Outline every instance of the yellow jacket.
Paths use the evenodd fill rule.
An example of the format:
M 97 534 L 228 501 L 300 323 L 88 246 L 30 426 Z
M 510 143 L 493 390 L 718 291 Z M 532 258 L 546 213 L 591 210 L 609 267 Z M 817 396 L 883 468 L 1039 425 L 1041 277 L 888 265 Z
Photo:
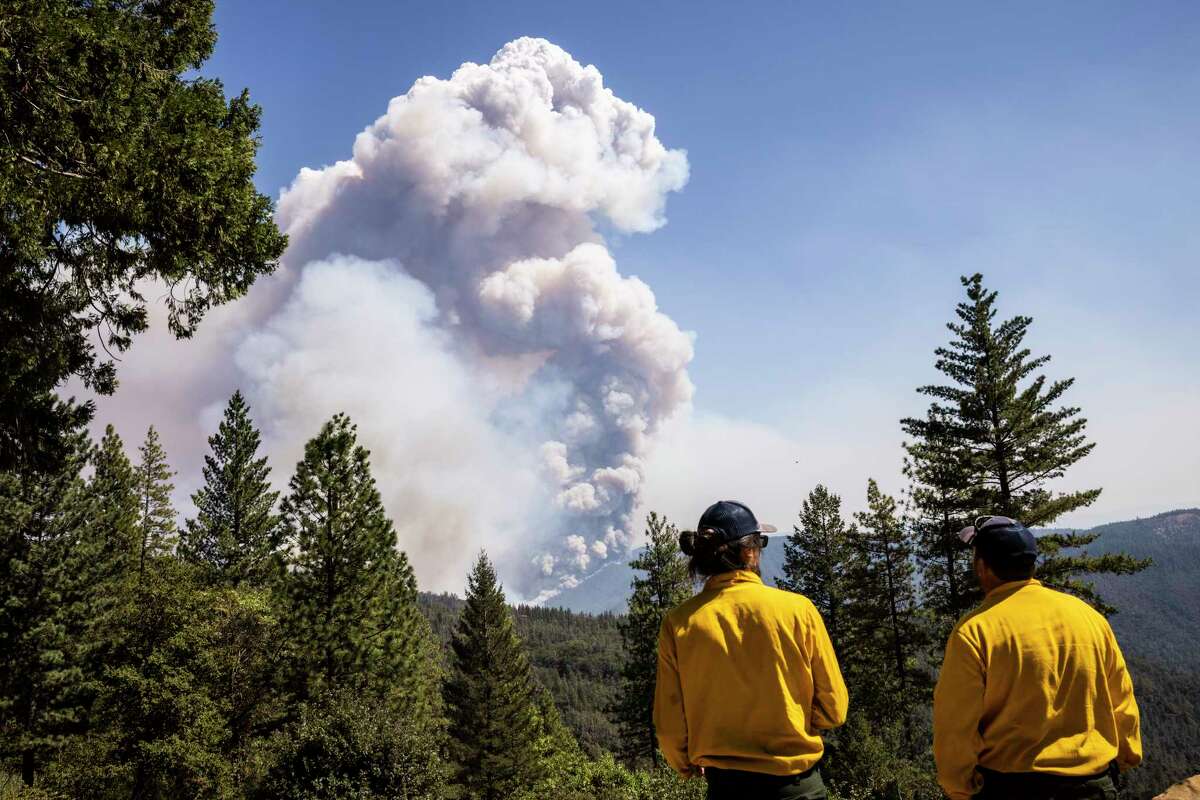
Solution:
M 660 630 L 657 678 L 653 717 L 660 748 L 673 769 L 687 776 L 703 766 L 786 775 L 802 773 L 816 764 L 823 752 L 823 742 L 816 730 L 833 728 L 845 722 L 848 702 L 847 690 L 822 619 L 810 600 L 801 595 L 765 586 L 757 574 L 749 571 L 734 571 L 709 578 L 702 591 L 667 614 Z
M 988 594 L 980 607 L 963 618 L 950 636 L 934 697 L 934 751 L 940 784 L 952 800 L 966 800 L 982 787 L 976 766 L 1002 772 L 1039 772 L 1073 776 L 1102 774 L 1115 759 L 1122 769 L 1135 766 L 1142 760 L 1138 710 L 1124 660 L 1108 622 L 1084 602 L 1066 594 L 1043 587 L 1037 579 L 1005 583 Z

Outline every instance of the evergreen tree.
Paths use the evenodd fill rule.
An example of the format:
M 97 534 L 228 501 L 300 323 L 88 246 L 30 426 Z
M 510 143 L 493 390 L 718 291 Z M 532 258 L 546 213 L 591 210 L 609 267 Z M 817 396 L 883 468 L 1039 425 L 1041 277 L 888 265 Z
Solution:
M 1033 319 L 1019 315 L 996 325 L 996 292 L 984 288 L 981 274 L 961 278 L 968 297 L 956 307 L 959 322 L 947 324 L 954 337 L 947 346 L 936 349 L 936 368 L 950 379 L 951 384 L 922 386 L 918 391 L 935 399 L 925 417 L 902 419 L 903 431 L 925 446 L 947 448 L 957 453 L 955 463 L 975 484 L 975 511 L 979 515 L 999 514 L 1017 519 L 1029 527 L 1046 526 L 1064 514 L 1089 505 L 1100 495 L 1100 489 L 1056 493 L 1046 486 L 1089 453 L 1094 446 L 1085 437 L 1086 422 L 1077 407 L 1058 405 L 1075 380 L 1071 378 L 1050 382 L 1038 372 L 1049 362 L 1050 356 L 1033 357 L 1022 342 Z M 1148 565 L 1121 554 L 1098 556 L 1063 551 L 1081 548 L 1094 541 L 1095 535 L 1071 533 L 1042 536 L 1039 541 L 1043 556 L 1038 573 L 1049 584 L 1069 591 L 1110 612 L 1082 575 L 1100 573 L 1130 573 Z
M 143 559 L 139 554 L 137 570 L 112 587 L 121 593 L 106 619 L 107 650 L 87 737 L 73 742 L 51 777 L 51 786 L 70 798 L 113 798 L 228 797 L 233 789 L 233 764 L 226 757 L 228 732 L 219 697 L 228 687 L 219 683 L 217 665 L 222 617 L 213 594 L 203 592 L 194 582 L 194 573 L 172 555 L 147 553 Z
M 174 0 L 168 3 L 97 3 L 80 0 L 5 0 L 0 31 L 0 112 L 4 135 L 0 139 L 0 471 L 55 452 L 91 415 L 93 406 L 59 402 L 53 390 L 73 375 L 99 394 L 110 394 L 116 387 L 115 355 L 148 325 L 147 301 L 140 285 L 162 281 L 171 331 L 181 338 L 193 333 L 208 308 L 241 297 L 259 275 L 271 272 L 287 243 L 272 220 L 272 204 L 253 184 L 260 112 L 245 91 L 227 100 L 221 82 L 194 74 L 214 48 L 213 0 Z
M 647 518 L 647 546 L 630 564 L 632 568 L 646 573 L 634 577 L 626 616 L 619 626 L 626 653 L 620 701 L 616 709 L 622 734 L 622 754 L 632 762 L 652 763 L 658 750 L 652 717 L 657 667 L 658 638 L 663 619 L 668 611 L 692 595 L 692 584 L 685 559 L 678 548 L 678 528 L 653 511 Z
M 217 432 L 207 440 L 212 453 L 205 455 L 204 486 L 191 497 L 197 509 L 196 517 L 188 521 L 181 536 L 180 553 L 186 559 L 200 566 L 210 584 L 265 586 L 282 542 L 283 531 L 273 510 L 279 493 L 270 490 L 269 468 L 265 457 L 257 457 L 261 436 L 250 420 L 248 407 L 239 390 L 231 397 Z
M 141 544 L 139 558 L 139 569 L 144 569 L 148 559 L 173 551 L 176 537 L 176 513 L 172 505 L 171 496 L 174 486 L 171 480 L 174 475 L 166 461 L 166 456 L 154 427 L 150 426 L 143 444 L 139 449 L 140 460 L 136 470 L 136 481 L 140 510 L 139 526 L 141 535 Z
M 800 525 L 793 526 L 793 533 L 784 544 L 785 558 L 782 578 L 777 581 L 779 587 L 808 597 L 814 604 L 824 620 L 832 641 L 839 651 L 845 650 L 846 606 L 851 590 L 849 584 L 851 569 L 855 556 L 853 541 L 856 536 L 852 529 L 848 529 L 841 515 L 841 498 L 822 485 L 817 485 L 802 503 Z
M 917 608 L 911 543 L 899 517 L 894 499 L 881 491 L 874 480 L 868 480 L 867 511 L 855 514 L 859 556 L 852 576 L 853 586 L 851 609 L 855 630 L 848 666 L 862 706 L 873 723 L 882 723 L 902 713 L 905 731 L 905 745 L 910 751 L 915 744 L 912 726 L 912 709 L 922 706 L 928 692 L 928 678 L 916 671 L 916 656 L 922 637 Z
M 85 684 L 80 647 L 87 611 L 79 601 L 79 569 L 81 563 L 75 552 L 91 510 L 81 476 L 88 450 L 85 433 L 76 430 L 66 455 L 52 472 L 31 469 L 0 474 L 0 650 L 5 664 L 0 671 L 0 758 L 18 758 L 23 781 L 31 785 L 51 755 L 58 750 L 81 721 L 86 709 Z
M 321 691 L 344 688 L 368 689 L 380 696 L 393 690 L 406 692 L 410 700 L 421 696 L 428 681 L 430 652 L 428 628 L 416 607 L 416 581 L 405 554 L 396 550 L 396 533 L 385 512 L 371 472 L 368 451 L 357 444 L 356 429 L 345 415 L 337 414 L 307 444 L 280 510 L 291 551 L 281 583 L 284 626 L 293 650 L 289 684 L 301 700 L 317 696 Z
M 451 642 L 451 670 L 444 690 L 450 722 L 451 752 L 458 771 L 457 781 L 472 800 L 501 800 L 536 782 L 543 769 L 538 745 L 542 729 L 537 707 L 536 685 L 492 564 L 482 552 L 469 575 L 466 599 Z
M 113 574 L 133 571 L 140 559 L 143 539 L 141 522 L 143 515 L 138 474 L 125 453 L 123 442 L 112 426 L 108 425 L 100 442 L 91 455 L 92 475 L 88 485 L 89 491 L 96 504 L 95 513 L 88 528 L 88 536 L 97 552 L 93 560 L 104 562 Z
M 970 452 L 956 447 L 954 441 L 936 434 L 947 429 L 945 425 L 931 424 L 929 437 L 904 443 L 906 453 L 904 472 L 910 482 L 908 497 L 915 551 L 921 574 L 922 605 L 934 621 L 936 632 L 930 643 L 939 652 L 956 621 L 982 598 L 973 568 L 971 548 L 960 541 L 957 533 L 971 522 L 971 515 L 979 502 L 976 492 L 977 482 L 971 468 Z

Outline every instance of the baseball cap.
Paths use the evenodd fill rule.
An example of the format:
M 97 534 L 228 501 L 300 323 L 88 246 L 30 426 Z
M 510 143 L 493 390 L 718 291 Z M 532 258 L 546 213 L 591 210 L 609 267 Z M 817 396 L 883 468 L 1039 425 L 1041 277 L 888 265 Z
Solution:
M 752 534 L 775 533 L 777 529 L 774 525 L 760 524 L 749 507 L 742 503 L 734 501 L 718 501 L 706 509 L 697 526 L 697 533 L 713 532 L 727 543 Z
M 1020 522 L 1004 516 L 979 517 L 975 524 L 966 528 L 959 532 L 959 537 L 964 543 L 971 544 L 987 562 L 1008 564 L 1021 563 L 1030 563 L 1036 559 L 1038 552 L 1036 537 Z

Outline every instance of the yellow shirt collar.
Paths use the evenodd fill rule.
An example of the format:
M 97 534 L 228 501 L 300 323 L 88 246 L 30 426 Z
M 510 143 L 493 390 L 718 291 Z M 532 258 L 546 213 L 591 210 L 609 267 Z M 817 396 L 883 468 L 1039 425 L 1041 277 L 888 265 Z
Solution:
M 985 596 L 985 600 L 991 602 L 1002 600 L 1019 590 L 1028 586 L 1042 586 L 1041 582 L 1037 579 L 1031 578 L 1031 579 L 1016 581 L 1009 581 L 1002 584 L 993 589 Z
M 704 588 L 705 591 L 718 590 L 729 586 L 738 583 L 748 582 L 762 584 L 762 580 L 760 576 L 754 572 L 749 570 L 736 570 L 715 575 L 707 579 Z

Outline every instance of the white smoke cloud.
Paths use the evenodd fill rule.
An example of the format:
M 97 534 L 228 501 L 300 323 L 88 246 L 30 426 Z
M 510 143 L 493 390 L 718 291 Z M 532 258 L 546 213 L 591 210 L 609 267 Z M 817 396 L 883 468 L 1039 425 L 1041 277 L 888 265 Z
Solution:
M 249 395 L 281 481 L 319 425 L 337 410 L 349 413 L 371 451 L 378 484 L 424 587 L 457 589 L 478 547 L 486 547 L 516 594 L 542 597 L 578 579 L 574 572 L 622 551 L 630 544 L 648 444 L 667 418 L 690 403 L 692 339 L 660 310 L 644 282 L 621 275 L 596 226 L 627 233 L 650 232 L 663 225 L 666 196 L 687 183 L 685 152 L 667 149 L 656 137 L 654 117 L 606 89 L 601 74 L 545 40 L 525 38 L 506 44 L 488 64 L 464 64 L 447 79 L 421 77 L 354 140 L 351 158 L 320 169 L 303 168 L 279 199 L 277 221 L 290 238 L 282 269 L 230 310 L 220 310 L 221 334 L 200 333 L 208 359 L 190 360 L 172 348 L 148 347 L 153 367 L 122 374 L 154 376 L 122 392 L 152 395 L 154 382 L 170 382 L 194 413 L 209 421 L 235 385 Z M 182 470 L 201 459 L 203 436 L 169 443 Z

